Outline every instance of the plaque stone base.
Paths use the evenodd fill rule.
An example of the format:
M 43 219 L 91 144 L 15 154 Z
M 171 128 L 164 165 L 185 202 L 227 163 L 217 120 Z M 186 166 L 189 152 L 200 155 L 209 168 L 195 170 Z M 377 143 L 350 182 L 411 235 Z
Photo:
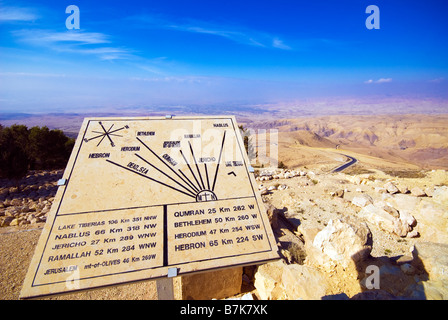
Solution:
M 236 295 L 241 292 L 243 269 L 242 267 L 235 267 L 214 271 L 177 277 L 173 279 L 174 287 L 174 296 L 176 300 L 200 300 L 221 299 Z

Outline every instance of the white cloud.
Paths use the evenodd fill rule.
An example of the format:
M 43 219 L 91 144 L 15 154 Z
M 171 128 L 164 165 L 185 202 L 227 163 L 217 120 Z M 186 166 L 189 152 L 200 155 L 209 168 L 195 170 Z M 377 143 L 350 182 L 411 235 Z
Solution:
M 0 22 L 26 21 L 33 21 L 38 19 L 40 17 L 32 10 L 28 8 L 10 7 L 3 7 L 1 8 L 0 9 Z
M 381 78 L 377 80 L 376 81 L 371 79 L 370 79 L 366 81 L 363 82 L 366 84 L 374 84 L 372 83 L 376 84 L 387 83 L 392 82 L 392 78 Z
M 434 79 L 428 81 L 430 82 L 433 83 L 440 83 L 444 81 L 446 79 L 442 77 L 439 78 Z
M 375 82 L 377 83 L 387 83 L 392 82 L 392 78 L 380 78 L 380 79 Z
M 272 44 L 273 47 L 280 49 L 287 50 L 291 50 L 291 47 L 283 43 L 283 41 L 277 38 L 274 38 Z
M 260 47 L 281 49 L 284 50 L 291 50 L 291 47 L 287 45 L 281 40 L 270 34 L 254 30 L 239 26 L 227 26 L 196 20 L 187 20 L 184 22 L 178 23 L 174 23 L 168 19 L 159 16 L 143 15 L 130 17 L 128 19 L 139 22 L 139 27 L 174 30 L 178 31 L 196 33 L 212 35 L 225 38 L 227 39 L 241 44 Z
M 96 55 L 102 60 L 106 60 L 129 59 L 133 57 L 131 50 L 124 48 L 108 46 L 106 47 L 100 45 L 102 45 L 111 43 L 108 35 L 102 33 L 92 32 L 87 32 L 79 30 L 60 32 L 56 32 L 47 30 L 35 29 L 27 29 L 25 30 L 18 30 L 12 32 L 15 37 L 28 44 L 38 46 L 43 46 L 59 52 L 70 52 L 74 53 Z
M 98 44 L 109 43 L 108 36 L 104 34 L 100 33 L 96 33 L 80 31 L 77 30 L 73 31 L 57 32 L 45 30 L 37 29 L 27 29 L 23 30 L 17 30 L 12 33 L 22 41 L 33 44 L 41 44 L 45 43 L 48 44 L 67 43 L 69 42 L 79 44 Z

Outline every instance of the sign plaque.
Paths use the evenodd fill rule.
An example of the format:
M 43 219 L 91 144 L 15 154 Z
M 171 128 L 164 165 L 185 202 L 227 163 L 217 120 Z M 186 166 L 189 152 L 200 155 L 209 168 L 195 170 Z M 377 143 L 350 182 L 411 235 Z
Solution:
M 29 298 L 144 280 L 166 277 L 169 271 L 177 270 L 178 275 L 229 267 L 261 263 L 278 258 L 277 247 L 253 174 L 249 172 L 250 165 L 237 124 L 233 116 L 216 116 L 212 117 L 186 117 L 86 118 L 83 124 L 48 217 L 22 288 L 21 298 Z

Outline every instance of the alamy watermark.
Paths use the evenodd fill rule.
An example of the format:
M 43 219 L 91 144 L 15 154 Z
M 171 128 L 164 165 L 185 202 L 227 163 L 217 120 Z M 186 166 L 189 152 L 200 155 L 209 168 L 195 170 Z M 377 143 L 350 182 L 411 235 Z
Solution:
M 362 283 L 366 288 L 370 290 L 373 289 L 380 289 L 380 270 L 378 266 L 374 265 L 368 265 L 366 269 L 365 273 L 369 275 L 364 279 Z
M 177 152 L 181 146 L 180 141 L 186 138 L 189 140 L 189 144 L 194 152 L 194 157 L 192 152 L 184 151 L 183 156 L 180 160 L 189 164 L 199 162 L 213 162 L 227 165 L 227 164 L 242 161 L 241 152 L 246 152 L 248 157 L 249 163 L 252 167 L 274 168 L 278 167 L 278 129 L 244 129 L 240 127 L 242 141 L 235 139 L 225 139 L 224 134 L 232 134 L 232 130 L 224 130 L 216 128 L 201 129 L 201 121 L 195 121 L 192 128 L 179 128 L 170 132 L 170 140 L 175 148 L 168 148 L 171 150 L 164 156 L 165 160 L 178 159 Z M 190 132 L 201 132 L 201 134 L 193 135 Z
M 68 7 L 67 5 L 65 12 L 70 15 L 66 18 L 66 23 L 65 21 L 66 28 L 70 30 L 73 29 L 80 29 L 80 11 L 78 6 L 74 5 L 69 5 Z
M 366 28 L 370 30 L 375 29 L 380 29 L 380 11 L 378 6 L 374 5 L 370 5 L 366 8 L 365 12 L 366 14 L 370 14 L 367 18 L 365 22 L 365 24 Z

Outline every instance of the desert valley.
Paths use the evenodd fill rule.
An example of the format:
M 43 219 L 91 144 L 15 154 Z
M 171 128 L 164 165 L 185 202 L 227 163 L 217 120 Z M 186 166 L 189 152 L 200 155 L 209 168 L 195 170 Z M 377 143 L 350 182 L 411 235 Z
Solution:
M 274 118 L 242 114 L 236 116 L 239 123 L 256 133 L 250 138 L 259 155 L 267 155 L 254 164 L 255 175 L 277 239 L 281 260 L 260 266 L 245 267 L 239 291 L 236 296 L 249 293 L 256 299 L 448 299 L 446 268 L 448 253 L 448 114 L 430 115 L 413 114 L 317 116 L 312 117 Z M 17 299 L 36 244 L 57 189 L 56 181 L 63 173 L 59 171 L 32 171 L 16 184 L 5 179 L 0 180 L 0 269 L 2 274 L 0 299 Z M 57 297 L 59 299 L 157 299 L 154 282 L 142 282 L 116 287 L 83 292 Z M 2 120 L 1 124 L 47 125 L 51 128 L 60 128 L 75 137 L 83 116 L 73 115 L 68 118 L 57 116 Z M 278 162 L 282 164 L 282 169 L 269 167 L 272 143 L 278 148 Z M 372 289 L 369 266 L 377 266 L 380 276 L 378 286 Z M 350 160 L 347 156 L 356 159 L 356 163 L 340 172 L 332 171 Z

